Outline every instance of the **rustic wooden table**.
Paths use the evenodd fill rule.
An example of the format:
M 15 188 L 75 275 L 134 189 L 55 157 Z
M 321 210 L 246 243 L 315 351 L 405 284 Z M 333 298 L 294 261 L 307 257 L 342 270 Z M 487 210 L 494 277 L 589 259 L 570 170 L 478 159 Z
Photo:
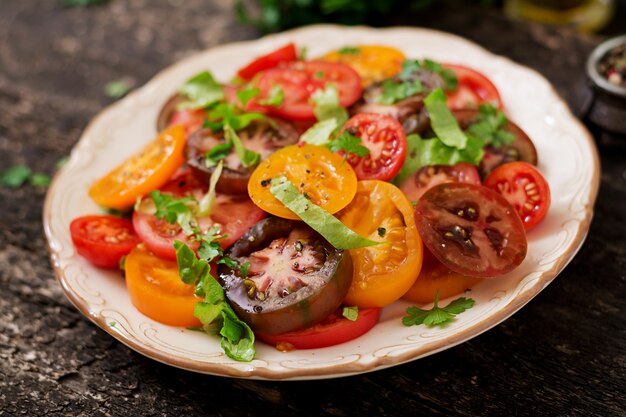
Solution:
M 70 305 L 53 276 L 42 231 L 41 208 L 46 190 L 25 186 L 16 190 L 0 189 L 0 415 L 54 416 L 251 415 L 564 415 L 609 416 L 626 415 L 626 321 L 623 308 L 626 295 L 626 139 L 593 132 L 600 145 L 602 183 L 589 236 L 575 259 L 545 291 L 507 321 L 471 341 L 421 360 L 377 372 L 340 379 L 302 382 L 265 382 L 205 376 L 165 366 L 137 354 L 101 331 Z M 255 31 L 236 24 L 232 0 L 208 1 L 197 0 L 177 1 L 114 0 L 102 6 L 83 9 L 61 7 L 59 1 L 2 1 L 0 8 L 0 169 L 23 163 L 51 174 L 57 160 L 68 154 L 88 121 L 113 99 L 105 97 L 104 85 L 111 80 L 123 79 L 138 88 L 164 67 L 193 52 L 227 42 L 258 37 Z M 545 74 L 576 111 L 583 101 L 582 64 L 598 40 L 535 25 L 509 22 L 502 15 L 455 2 L 437 4 L 432 14 L 398 18 L 398 23 L 427 26 L 456 33 Z

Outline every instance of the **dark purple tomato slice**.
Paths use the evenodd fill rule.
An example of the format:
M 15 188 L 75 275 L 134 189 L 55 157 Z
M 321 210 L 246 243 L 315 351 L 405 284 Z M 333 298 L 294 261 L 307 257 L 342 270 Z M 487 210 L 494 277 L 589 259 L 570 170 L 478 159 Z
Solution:
M 348 291 L 352 280 L 352 262 L 348 252 L 336 249 L 317 233 L 301 222 L 277 218 L 267 218 L 256 224 L 237 241 L 224 255 L 243 265 L 249 263 L 247 274 L 243 275 L 240 268 L 220 265 L 218 271 L 226 296 L 237 315 L 255 331 L 267 334 L 279 334 L 309 327 L 323 320 L 338 308 Z
M 503 196 L 484 186 L 464 183 L 444 183 L 436 186 L 427 191 L 418 202 L 414 210 L 417 228 L 425 245 L 442 263 L 455 272 L 466 275 L 484 278 L 492 278 L 511 271 L 521 263 L 526 256 L 527 242 L 523 223 L 514 209 Z
M 462 162 L 454 165 L 436 165 L 423 167 L 407 178 L 400 184 L 400 188 L 410 201 L 417 202 L 426 191 L 436 185 L 451 182 L 456 182 L 476 184 L 480 184 L 480 177 L 475 166 L 468 163 Z
M 176 94 L 169 99 L 162 107 L 157 117 L 156 130 L 160 132 L 172 125 L 179 124 L 183 126 L 187 134 L 188 135 L 201 128 L 206 120 L 207 112 L 203 109 L 190 109 L 178 110 L 177 107 L 184 99 L 181 95 Z

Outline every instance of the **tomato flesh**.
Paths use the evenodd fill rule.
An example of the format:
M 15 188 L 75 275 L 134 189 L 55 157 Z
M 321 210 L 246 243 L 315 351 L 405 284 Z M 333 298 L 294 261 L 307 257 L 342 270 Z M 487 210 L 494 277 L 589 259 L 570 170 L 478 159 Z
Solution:
M 70 224 L 70 232 L 73 243 L 78 253 L 96 266 L 107 268 L 118 268 L 120 259 L 131 251 L 141 241 L 135 232 L 132 224 L 129 220 L 109 215 L 89 215 L 76 218 Z
M 500 109 L 502 108 L 502 101 L 499 93 L 496 87 L 487 77 L 475 70 L 461 65 L 449 64 L 443 64 L 443 66 L 451 70 L 456 74 L 458 81 L 458 85 L 456 89 L 446 92 L 448 106 L 452 109 L 475 108 L 484 103 L 491 103 Z
M 515 209 L 522 220 L 526 230 L 531 229 L 544 219 L 547 213 L 551 202 L 551 197 L 549 185 L 540 172 L 533 166 L 525 162 L 512 162 L 500 166 L 490 173 L 485 180 L 484 185 L 492 189 L 502 195 Z
M 255 75 L 264 70 L 276 67 L 282 63 L 293 61 L 297 60 L 297 51 L 294 43 L 290 43 L 282 47 L 265 55 L 258 57 L 238 71 L 238 76 L 246 80 L 252 79 Z
M 414 210 L 416 224 L 425 245 L 442 263 L 452 270 L 464 275 L 487 278 L 496 277 L 512 270 L 522 262 L 526 255 L 527 245 L 524 227 L 514 208 L 499 194 L 484 186 L 464 183 L 444 183 L 436 186 L 427 191 L 417 203 Z
M 436 185 L 449 182 L 459 182 L 476 184 L 480 184 L 480 177 L 475 166 L 468 163 L 462 162 L 454 165 L 438 165 L 423 167 L 407 178 L 400 184 L 400 188 L 411 202 L 417 202 L 426 191 Z
M 354 321 L 349 320 L 341 315 L 341 310 L 337 310 L 322 322 L 305 329 L 276 335 L 272 335 L 263 333 L 256 333 L 257 338 L 268 344 L 275 346 L 277 349 L 287 351 L 293 349 L 314 349 L 332 346 L 350 341 L 368 332 L 377 323 L 380 313 L 380 308 L 359 309 L 357 319 Z
M 359 113 L 350 119 L 341 130 L 342 133 L 347 131 L 361 139 L 361 145 L 366 147 L 369 151 L 368 155 L 361 157 L 353 153 L 348 154 L 347 160 L 352 165 L 359 180 L 391 180 L 400 170 L 406 158 L 408 145 L 403 128 L 395 118 L 387 115 L 375 113 Z M 341 150 L 339 154 L 345 154 Z
M 400 72 L 403 63 L 406 58 L 404 54 L 395 48 L 379 45 L 359 45 L 351 50 L 339 50 L 328 53 L 322 57 L 323 60 L 331 62 L 338 62 L 346 64 L 352 67 L 360 76 L 364 87 L 374 82 L 382 80 L 393 76 Z

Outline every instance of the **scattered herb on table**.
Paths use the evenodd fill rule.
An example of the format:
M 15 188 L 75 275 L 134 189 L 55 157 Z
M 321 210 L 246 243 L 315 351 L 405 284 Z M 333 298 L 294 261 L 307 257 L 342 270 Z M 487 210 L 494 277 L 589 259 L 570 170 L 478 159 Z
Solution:
M 130 89 L 130 86 L 128 82 L 124 80 L 115 80 L 110 82 L 105 85 L 105 92 L 108 97 L 115 98 L 120 98 L 126 95 Z

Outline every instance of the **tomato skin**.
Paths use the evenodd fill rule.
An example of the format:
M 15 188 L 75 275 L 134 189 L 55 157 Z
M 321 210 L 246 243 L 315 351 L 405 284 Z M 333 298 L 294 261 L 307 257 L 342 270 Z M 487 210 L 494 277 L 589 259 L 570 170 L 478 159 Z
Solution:
M 161 259 L 152 253 L 143 245 L 139 245 L 127 255 L 125 263 L 126 286 L 133 304 L 141 313 L 154 320 L 167 325 L 185 327 L 200 326 L 200 322 L 193 314 L 196 303 L 203 300 L 195 295 L 195 285 L 183 283 L 180 278 L 176 261 Z
M 347 161 L 352 165 L 359 180 L 379 180 L 388 181 L 397 175 L 405 161 L 408 147 L 406 136 L 402 127 L 396 119 L 387 115 L 375 113 L 359 113 L 347 121 L 340 133 L 348 131 L 361 139 L 361 145 L 369 149 L 369 154 L 363 157 L 353 154 L 348 154 Z M 341 155 L 345 153 L 340 150 Z
M 458 85 L 455 90 L 446 92 L 448 106 L 452 109 L 459 109 L 475 107 L 484 103 L 491 103 L 502 110 L 502 99 L 495 85 L 486 77 L 477 71 L 463 65 L 449 64 L 441 64 L 446 68 L 450 69 L 456 74 L 458 81 Z
M 526 234 L 522 222 L 514 209 L 503 196 L 484 186 L 465 183 L 445 183 L 433 187 L 423 195 L 414 208 L 416 224 L 425 246 L 434 254 L 436 258 L 453 271 L 465 275 L 482 278 L 493 278 L 511 271 L 524 261 L 527 251 Z
M 76 218 L 70 224 L 70 232 L 72 240 L 77 252 L 94 265 L 105 268 L 118 268 L 120 259 L 131 251 L 141 241 L 135 232 L 132 224 L 129 220 L 109 215 L 89 215 Z
M 460 182 L 476 184 L 480 184 L 480 177 L 475 166 L 466 162 L 462 162 L 454 165 L 439 165 L 423 167 L 407 178 L 400 184 L 400 188 L 411 202 L 417 202 L 426 191 L 436 185 L 448 182 Z
M 490 173 L 484 181 L 484 185 L 501 194 L 516 210 L 524 224 L 525 229 L 529 230 L 543 220 L 547 213 L 551 202 L 551 197 L 550 188 L 547 182 L 541 173 L 532 165 L 525 162 L 512 162 L 500 166 Z
M 178 110 L 173 113 L 168 125 L 168 126 L 181 125 L 185 128 L 186 135 L 188 135 L 194 132 L 202 127 L 206 119 L 207 114 L 204 109 L 186 109 L 182 110 Z
M 109 208 L 124 210 L 132 207 L 136 199 L 165 184 L 171 176 L 184 162 L 183 151 L 186 140 L 186 136 L 184 128 L 178 124 L 160 133 L 157 138 L 150 142 L 141 150 L 92 184 L 88 191 L 89 196 L 99 205 Z
M 238 71 L 237 75 L 245 80 L 251 79 L 259 72 L 273 68 L 283 63 L 294 61 L 297 59 L 297 51 L 294 43 L 290 43 L 265 55 L 258 57 Z
M 361 76 L 363 88 L 377 81 L 391 77 L 399 73 L 406 56 L 400 51 L 391 47 L 380 45 L 358 45 L 353 53 L 343 53 L 339 50 L 330 52 L 323 56 L 322 60 L 330 62 L 337 62 L 349 65 Z
M 261 162 L 251 176 L 248 185 L 248 193 L 253 202 L 262 209 L 272 214 L 283 218 L 299 220 L 298 216 L 286 207 L 271 194 L 269 184 L 271 179 L 284 174 L 296 187 L 301 192 L 305 193 L 310 197 L 312 202 L 332 213 L 339 211 L 349 204 L 356 192 L 357 184 L 356 174 L 350 165 L 345 163 L 342 157 L 325 147 L 307 144 L 289 146 L 275 152 L 267 159 Z
M 357 320 L 353 322 L 341 316 L 341 312 L 339 310 L 322 322 L 305 329 L 276 335 L 272 335 L 263 333 L 255 333 L 258 339 L 268 344 L 278 347 L 283 347 L 301 349 L 314 349 L 332 346 L 352 340 L 366 333 L 377 323 L 380 313 L 381 308 L 367 308 L 365 309 L 359 309 Z
M 342 107 L 348 107 L 360 98 L 362 90 L 360 77 L 354 70 L 347 65 L 320 61 L 296 61 L 280 67 L 270 69 L 259 74 L 257 85 L 260 90 L 260 99 L 267 98 L 273 86 L 278 86 L 284 91 L 284 100 L 280 106 L 267 106 L 268 112 L 279 117 L 294 121 L 315 121 L 314 106 L 311 99 L 315 91 L 325 89 L 330 83 L 338 89 L 339 103 Z
M 423 249 L 422 242 L 415 226 L 412 205 L 398 188 L 392 184 L 377 180 L 359 181 L 356 197 L 343 211 L 336 215 L 343 223 L 360 235 L 376 241 L 384 241 L 388 243 L 349 251 L 353 261 L 354 274 L 352 284 L 344 301 L 344 305 L 355 305 L 361 308 L 374 307 L 383 307 L 401 298 L 415 281 L 421 269 Z

